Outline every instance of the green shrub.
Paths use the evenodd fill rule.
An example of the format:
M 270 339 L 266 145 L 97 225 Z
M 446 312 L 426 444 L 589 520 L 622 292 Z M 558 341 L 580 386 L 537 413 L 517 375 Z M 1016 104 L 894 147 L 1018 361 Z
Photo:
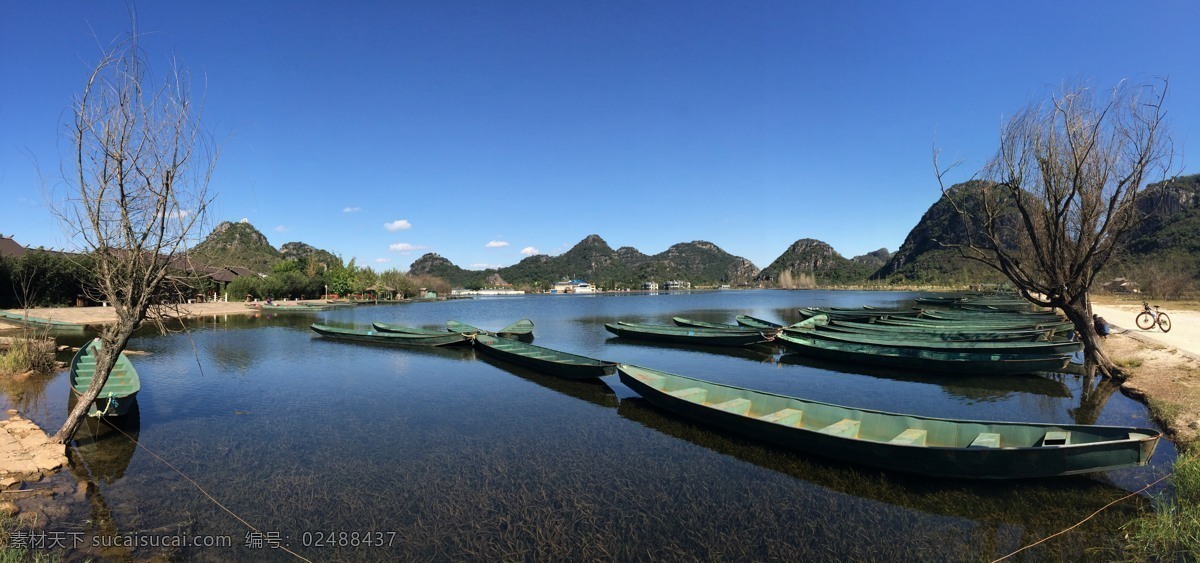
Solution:
M 55 344 L 53 339 L 29 337 L 17 337 L 6 350 L 0 351 L 0 375 L 13 375 L 23 373 L 31 370 L 37 373 L 46 374 L 53 372 L 55 368 Z

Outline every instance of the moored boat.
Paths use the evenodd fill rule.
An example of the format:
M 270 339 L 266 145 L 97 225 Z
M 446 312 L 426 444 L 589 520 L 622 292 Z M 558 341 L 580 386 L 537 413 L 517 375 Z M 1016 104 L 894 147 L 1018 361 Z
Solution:
M 1162 434 L 1158 430 L 1130 427 L 1003 422 L 944 419 L 846 407 L 714 383 L 623 363 L 617 367 L 621 381 L 655 406 L 701 423 L 793 449 L 885 469 L 941 477 L 976 479 L 1000 479 L 1062 476 L 1143 465 L 1149 461 Z
M 285 305 L 277 304 L 264 304 L 259 308 L 264 312 L 292 312 L 301 313 L 326 311 L 334 306 L 327 304 L 295 304 Z
M 738 324 L 747 327 L 761 329 L 782 329 L 783 325 L 762 319 L 746 315 L 738 315 L 735 319 Z
M 744 346 L 769 341 L 773 338 L 756 331 L 735 331 L 694 327 L 618 322 L 605 324 L 606 330 L 620 337 L 653 341 L 708 345 L 713 346 Z
M 758 333 L 770 336 L 779 333 L 780 328 L 772 327 L 751 327 L 740 324 L 735 324 L 715 323 L 684 318 L 682 317 L 671 317 L 676 326 L 685 327 L 705 328 L 737 332 Z
M 465 342 L 468 338 L 463 334 L 448 332 L 433 334 L 419 334 L 388 332 L 369 330 L 350 329 L 319 324 L 313 324 L 309 327 L 315 332 L 323 336 L 335 339 L 389 345 L 412 346 L 442 346 Z
M 1069 363 L 1070 355 L 1046 355 L 933 350 L 917 348 L 833 341 L 801 337 L 782 332 L 774 341 L 791 351 L 815 357 L 833 360 L 875 364 L 889 367 L 961 373 L 988 374 L 1023 374 L 1041 372 L 1056 372 L 1061 370 Z
M 452 320 L 446 322 L 447 330 L 458 333 L 465 334 L 482 334 L 526 341 L 531 341 L 533 338 L 533 332 L 534 326 L 533 322 L 527 319 L 523 319 L 513 323 L 498 331 L 494 332 L 481 329 L 467 324 Z
M 476 349 L 485 354 L 539 371 L 570 379 L 579 379 L 600 377 L 614 373 L 616 363 L 560 351 L 530 344 L 511 339 L 482 334 L 475 334 L 474 339 Z
M 936 329 L 981 330 L 1044 330 L 1059 333 L 1069 332 L 1075 327 L 1068 321 L 1050 321 L 1046 322 L 1032 321 L 1027 322 L 1007 321 L 948 321 L 920 318 L 882 318 L 875 321 L 880 324 L 890 325 L 922 327 Z
M 443 335 L 448 334 L 446 330 L 413 327 L 402 325 L 376 322 L 371 324 L 376 331 L 413 334 L 438 335 Z
M 910 334 L 896 334 L 849 332 L 842 332 L 825 329 L 797 329 L 788 327 L 785 331 L 792 335 L 805 338 L 827 340 L 842 343 L 864 344 L 937 351 L 958 352 L 976 352 L 1012 354 L 1069 355 L 1083 350 L 1082 342 L 1064 340 L 1058 341 L 1019 341 L 975 340 L 969 341 L 915 338 Z
M 876 323 L 858 323 L 843 321 L 834 321 L 822 327 L 826 330 L 840 332 L 876 335 L 882 337 L 953 341 L 1018 341 L 1029 342 L 1046 341 L 1049 331 L 1028 330 L 1020 331 L 1001 331 L 934 329 L 888 325 Z
M 136 400 L 136 396 L 140 389 L 140 379 L 130 360 L 122 353 L 118 357 L 96 399 L 89 408 L 88 415 L 93 417 L 104 416 L 121 416 L 127 414 Z M 77 398 L 85 394 L 95 375 L 97 355 L 102 341 L 97 337 L 81 347 L 72 360 L 69 371 L 69 381 L 72 392 Z

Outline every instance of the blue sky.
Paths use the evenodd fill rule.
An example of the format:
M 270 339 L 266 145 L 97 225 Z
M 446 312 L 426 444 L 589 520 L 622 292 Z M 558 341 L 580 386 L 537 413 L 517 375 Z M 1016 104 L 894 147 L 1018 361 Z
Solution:
M 1169 114 L 1183 173 L 1200 173 L 1191 140 L 1200 132 L 1200 4 L 1193 2 L 796 2 L 747 2 L 505 2 L 483 1 L 413 2 L 141 2 L 136 8 L 143 46 L 161 71 L 176 56 L 203 82 L 204 122 L 222 148 L 210 189 L 218 195 L 209 222 L 248 219 L 276 245 L 299 240 L 373 267 L 405 269 L 424 252 L 436 252 L 465 267 L 512 265 L 529 253 L 559 254 L 589 234 L 654 255 L 677 242 L 707 240 L 764 268 L 798 238 L 820 238 L 848 257 L 885 247 L 893 252 L 939 194 L 930 152 L 935 141 L 946 158 L 964 160 L 952 180 L 964 179 L 994 153 L 1002 119 L 1070 79 L 1106 89 L 1120 81 L 1170 77 Z M 28 246 L 71 247 L 45 206 L 60 182 L 67 110 L 102 46 L 129 30 L 129 16 L 121 2 L 0 0 L 0 232 Z

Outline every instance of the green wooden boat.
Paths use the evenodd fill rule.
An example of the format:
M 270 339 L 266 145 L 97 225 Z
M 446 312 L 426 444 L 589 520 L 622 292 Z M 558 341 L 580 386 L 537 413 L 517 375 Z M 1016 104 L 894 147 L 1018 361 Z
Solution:
M 86 330 L 86 325 L 50 319 L 44 319 L 35 317 L 27 316 L 24 311 L 0 311 L 0 320 L 11 322 L 25 326 L 49 330 L 56 333 L 82 333 Z
M 769 341 L 773 338 L 758 332 L 721 330 L 695 327 L 683 327 L 664 325 L 619 322 L 604 324 L 607 331 L 620 337 L 652 341 L 715 346 L 745 346 Z
M 569 379 L 582 379 L 600 377 L 614 373 L 616 363 L 587 357 L 529 344 L 516 340 L 481 334 L 475 334 L 474 339 L 475 348 L 482 353 L 516 364 L 553 375 Z
M 1162 433 L 1157 430 L 1131 427 L 1002 422 L 944 419 L 846 407 L 714 383 L 622 363 L 617 369 L 622 382 L 657 407 L 695 421 L 777 445 L 853 463 L 928 476 L 973 479 L 1041 478 L 1102 471 L 1148 464 Z
M 443 335 L 448 334 L 446 330 L 411 327 L 403 325 L 376 322 L 371 324 L 375 330 L 382 332 L 387 332 L 413 334 L 436 335 Z
M 289 305 L 277 304 L 270 305 L 264 304 L 260 307 L 263 312 L 287 313 L 307 313 L 325 311 L 333 307 L 326 304 L 293 304 Z
M 448 331 L 464 334 L 482 334 L 526 341 L 531 341 L 533 338 L 533 332 L 534 326 L 533 322 L 527 319 L 523 319 L 513 323 L 498 331 L 494 332 L 488 331 L 463 323 L 456 321 L 447 321 L 446 325 Z
M 809 307 L 798 309 L 799 314 L 807 319 L 820 315 L 826 316 L 831 320 L 869 321 L 885 318 L 915 318 L 921 314 L 921 310 L 870 310 L 866 309 L 846 310 L 837 310 L 830 308 L 819 308 Z
M 783 325 L 746 315 L 738 315 L 735 319 L 738 324 L 743 326 L 762 330 L 769 329 L 782 329 Z
M 127 414 L 136 401 L 136 396 L 140 389 L 140 378 L 129 360 L 123 352 L 119 356 L 97 398 L 89 408 L 88 415 L 95 417 L 121 416 Z M 69 370 L 69 381 L 73 395 L 78 399 L 86 392 L 95 375 L 97 355 L 102 341 L 96 338 L 80 348 L 73 358 Z
M 1040 372 L 1057 372 L 1063 369 L 1069 361 L 1069 355 L 1044 355 L 932 350 L 917 348 L 834 341 L 800 337 L 782 332 L 774 341 L 791 351 L 809 356 L 833 360 L 874 364 L 899 369 L 929 370 L 956 373 L 989 374 L 1024 374 Z
M 411 346 L 444 346 L 467 341 L 467 337 L 458 333 L 442 332 L 435 334 L 414 334 L 352 329 L 343 328 L 319 324 L 313 324 L 309 327 L 315 332 L 323 336 L 335 339 L 388 345 Z
M 950 318 L 1040 318 L 1051 318 L 1062 319 L 1062 315 L 1050 310 L 1039 310 L 1017 311 L 993 310 L 940 309 L 927 308 L 922 310 L 922 316 Z
M 931 330 L 919 327 L 912 327 L 843 321 L 834 321 L 825 326 L 826 330 L 851 333 L 870 334 L 900 338 L 953 341 L 1020 341 L 1029 342 L 1046 341 L 1050 331 L 1027 330 L 1023 331 L 978 331 L 949 329 L 943 330 Z
M 781 328 L 769 327 L 750 327 L 739 324 L 733 324 L 715 323 L 700 321 L 679 317 L 672 317 L 673 322 L 678 326 L 683 327 L 708 328 L 713 329 L 740 332 L 748 332 L 759 333 L 770 336 L 778 333 Z
M 881 318 L 874 322 L 887 325 L 912 326 L 930 328 L 935 330 L 946 329 L 969 330 L 1045 330 L 1060 333 L 1074 330 L 1071 322 L 1016 322 L 994 321 L 946 321 L 918 318 Z
M 1061 355 L 1072 354 L 1083 350 L 1082 342 L 1064 340 L 1052 342 L 991 341 L 987 340 L 967 341 L 958 341 L 914 338 L 910 335 L 874 334 L 832 331 L 824 328 L 818 329 L 799 329 L 790 327 L 783 330 L 790 334 L 804 338 L 826 340 L 846 343 L 865 344 L 952 352 L 961 351 L 1012 354 Z

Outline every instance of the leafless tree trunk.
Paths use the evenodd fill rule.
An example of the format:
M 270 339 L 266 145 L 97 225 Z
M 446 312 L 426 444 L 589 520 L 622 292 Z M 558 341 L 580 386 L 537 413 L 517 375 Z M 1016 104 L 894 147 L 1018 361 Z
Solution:
M 161 326 L 182 293 L 172 286 L 180 280 L 174 276 L 203 223 L 210 200 L 207 188 L 218 153 L 199 124 L 200 113 L 191 100 L 189 75 L 173 63 L 166 78 L 156 82 L 134 33 L 103 54 L 73 105 L 73 119 L 68 128 L 72 150 L 62 168 L 71 192 L 55 211 L 62 226 L 94 261 L 96 286 L 85 289 L 93 300 L 110 302 L 119 321 L 103 329 L 94 379 L 53 439 L 61 443 L 68 441 L 107 380 L 112 367 L 136 329 L 148 320 Z
M 964 219 L 967 243 L 956 245 L 964 256 L 981 262 L 1003 273 L 1026 299 L 1039 306 L 1059 308 L 1071 320 L 1084 346 L 1086 373 L 1120 376 L 1119 370 L 1106 355 L 1093 326 L 1089 293 L 1099 271 L 1110 261 L 1122 238 L 1139 219 L 1136 204 L 1148 177 L 1166 178 L 1174 152 L 1164 121 L 1166 82 L 1160 86 L 1122 84 L 1102 96 L 1085 87 L 1067 87 L 1040 104 L 1031 104 L 1007 121 L 1001 130 L 999 152 L 981 172 L 982 180 L 947 189 L 942 181 L 945 173 L 934 156 L 936 172 L 944 193 Z

